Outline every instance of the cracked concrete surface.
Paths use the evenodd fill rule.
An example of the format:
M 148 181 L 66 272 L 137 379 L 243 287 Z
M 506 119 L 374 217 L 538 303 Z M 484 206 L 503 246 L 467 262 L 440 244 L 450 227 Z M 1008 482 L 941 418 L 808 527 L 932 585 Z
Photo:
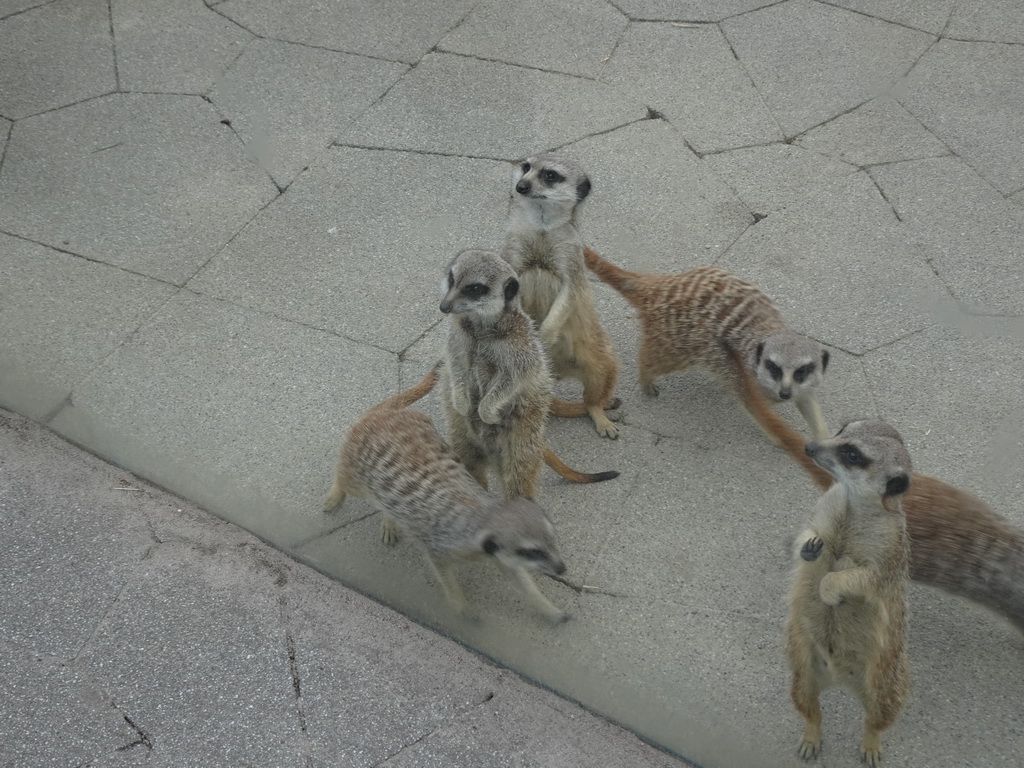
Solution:
M 558 629 L 539 622 L 490 568 L 467 566 L 458 575 L 484 619 L 470 626 L 449 614 L 415 546 L 380 547 L 375 509 L 355 499 L 332 517 L 318 511 L 344 430 L 370 405 L 417 380 L 438 356 L 448 330 L 435 306 L 442 267 L 462 247 L 500 247 L 513 161 L 549 149 L 581 161 L 594 183 L 580 221 L 587 241 L 617 264 L 656 273 L 715 263 L 761 285 L 795 328 L 830 346 L 834 357 L 822 398 L 829 423 L 878 412 L 903 431 L 917 467 L 972 491 L 1022 526 L 1024 324 L 1024 66 L 1021 4 L 1012 0 L 604 0 L 405 2 L 278 0 L 0 0 L 0 404 L 243 527 L 298 558 L 685 757 L 707 766 L 794 766 L 799 719 L 789 706 L 782 643 L 788 543 L 814 501 L 813 489 L 719 385 L 697 374 L 667 377 L 658 400 L 641 396 L 636 381 L 637 320 L 620 295 L 595 282 L 596 305 L 622 360 L 618 442 L 599 440 L 586 420 L 553 420 L 549 442 L 575 468 L 622 472 L 611 484 L 572 487 L 546 472 L 539 500 L 552 516 L 569 572 L 541 588 L 575 617 Z M 9 653 L 0 675 L 15 694 L 0 705 L 0 762 L 112 766 L 250 763 L 292 765 L 672 765 L 676 760 L 317 575 L 227 523 L 216 524 L 119 470 L 79 457 L 10 415 L 0 433 L 18 456 L 0 461 L 0 515 L 11 578 L 0 641 Z M 1021 637 L 978 607 L 915 586 L 912 592 L 913 701 L 885 739 L 891 766 L 1014 765 L 1020 752 Z M 825 699 L 828 765 L 856 762 L 858 704 L 839 692 Z M 17 737 L 32 719 L 76 725 L 67 741 Z M 32 480 L 32 461 L 55 464 L 63 496 Z M 78 497 L 91 472 L 105 473 L 109 487 Z M 383 646 L 362 635 L 363 620 L 376 622 Z M 417 405 L 442 425 L 436 396 Z

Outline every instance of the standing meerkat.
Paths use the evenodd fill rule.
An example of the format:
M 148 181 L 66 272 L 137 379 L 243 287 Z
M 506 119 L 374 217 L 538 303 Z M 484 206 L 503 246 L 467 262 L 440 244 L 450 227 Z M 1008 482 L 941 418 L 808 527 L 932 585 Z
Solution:
M 791 696 L 797 711 L 807 720 L 798 751 L 803 760 L 817 757 L 821 744 L 820 692 L 834 686 L 848 687 L 859 699 L 865 711 L 862 758 L 870 767 L 878 766 L 882 754 L 881 733 L 891 726 L 901 710 L 909 689 L 909 672 L 905 648 L 910 549 L 900 499 L 910 486 L 911 461 L 898 432 L 883 421 L 855 421 L 844 426 L 834 438 L 808 443 L 806 452 L 838 481 L 818 500 L 810 527 L 797 538 L 787 634 L 787 650 L 792 673 Z
M 548 575 L 561 575 L 566 569 L 556 549 L 552 524 L 541 508 L 529 498 L 503 502 L 479 486 L 424 413 L 406 408 L 433 388 L 437 375 L 433 369 L 419 384 L 374 406 L 351 428 L 342 448 L 334 483 L 325 504 L 325 512 L 339 507 L 348 494 L 369 499 L 382 511 L 381 535 L 387 545 L 396 543 L 402 530 L 412 535 L 422 546 L 448 600 L 460 613 L 466 610 L 466 599 L 452 572 L 456 562 L 492 557 L 528 599 L 546 618 L 557 623 L 569 618 L 540 592 L 529 573 L 532 569 Z
M 911 548 L 910 576 L 915 581 L 976 601 L 1006 618 L 1024 634 L 1024 533 L 974 495 L 926 474 L 911 473 L 911 485 L 902 502 Z M 792 427 L 775 413 L 748 371 L 739 380 L 746 402 L 753 404 L 755 414 L 762 426 L 804 469 L 822 490 L 832 487 L 833 477 L 813 462 L 806 453 L 804 440 Z
M 583 242 L 578 228 L 577 217 L 580 205 L 590 193 L 591 183 L 584 171 L 568 161 L 544 155 L 529 158 L 515 169 L 510 218 L 501 255 L 519 275 L 522 307 L 537 326 L 555 377 L 577 379 L 583 384 L 583 403 L 553 400 L 551 411 L 554 415 L 574 417 L 589 415 L 600 435 L 614 439 L 618 437 L 618 429 L 603 410 L 620 405 L 613 396 L 619 365 L 609 337 L 598 319 L 583 262 Z
M 733 350 L 768 396 L 776 402 L 793 399 L 817 440 L 828 436 L 828 431 L 816 394 L 829 361 L 829 353 L 816 342 L 789 330 L 772 301 L 758 287 L 716 267 L 702 266 L 674 275 L 644 274 L 620 269 L 589 249 L 585 249 L 585 265 L 638 309 L 642 326 L 642 338 L 638 358 L 638 370 L 641 387 L 647 395 L 658 395 L 657 378 L 670 372 L 698 368 L 710 372 L 734 388 L 749 411 L 757 418 L 754 407 L 738 385 L 738 372 Z
M 552 398 L 552 380 L 535 327 L 519 305 L 519 280 L 510 265 L 496 255 L 478 250 L 468 250 L 458 254 L 448 267 L 442 286 L 444 296 L 439 309 L 454 316 L 441 369 L 441 392 L 447 416 L 452 446 L 479 483 L 486 488 L 488 466 L 492 466 L 500 476 L 506 500 L 522 496 L 535 499 L 542 461 L 568 480 L 581 483 L 595 482 L 618 477 L 618 472 L 578 473 L 564 465 L 545 443 L 546 420 Z

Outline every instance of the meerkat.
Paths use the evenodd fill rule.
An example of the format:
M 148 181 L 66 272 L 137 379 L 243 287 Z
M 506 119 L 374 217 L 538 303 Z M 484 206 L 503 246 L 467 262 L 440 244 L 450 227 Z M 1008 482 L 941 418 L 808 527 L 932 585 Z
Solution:
M 578 473 L 564 465 L 545 443 L 546 420 L 552 397 L 552 379 L 535 327 L 520 305 L 518 279 L 510 265 L 496 255 L 477 249 L 460 252 L 448 266 L 442 285 L 444 295 L 439 309 L 454 316 L 441 369 L 441 393 L 448 421 L 452 446 L 476 480 L 486 489 L 488 468 L 492 466 L 499 474 L 506 500 L 522 496 L 535 499 L 542 461 L 573 482 L 596 482 L 617 477 L 619 472 Z
M 569 616 L 550 602 L 541 592 L 530 576 L 530 570 L 553 576 L 562 574 L 567 570 L 556 548 L 553 526 L 544 511 L 530 499 L 502 501 L 479 486 L 424 413 L 406 408 L 432 389 L 438 375 L 433 369 L 419 384 L 372 407 L 350 430 L 341 451 L 334 482 L 324 507 L 326 512 L 339 508 L 348 494 L 369 499 L 382 511 L 381 536 L 384 544 L 395 545 L 404 530 L 420 543 L 447 599 L 458 612 L 466 613 L 467 601 L 452 572 L 457 562 L 492 557 L 526 597 L 547 619 L 558 624 Z
M 730 350 L 737 352 L 742 365 L 748 369 L 768 397 L 776 402 L 793 400 L 817 440 L 828 436 L 828 431 L 816 393 L 829 362 L 829 352 L 814 341 L 789 330 L 773 302 L 754 285 L 716 267 L 702 266 L 674 275 L 646 274 L 622 270 L 586 247 L 585 264 L 601 280 L 615 289 L 639 311 L 643 334 L 638 357 L 638 371 L 641 388 L 647 395 L 658 396 L 657 378 L 670 372 L 696 368 L 706 370 L 737 389 L 746 408 L 753 413 L 752 406 L 739 389 L 736 361 Z
M 910 576 L 912 580 L 977 602 L 1009 620 L 1020 632 L 1024 634 L 1024 532 L 972 494 L 929 475 L 912 472 L 910 489 L 904 494 L 902 504 L 911 546 Z M 744 371 L 739 381 L 746 402 L 754 406 L 752 411 L 761 425 L 807 473 L 820 489 L 826 490 L 833 485 L 833 477 L 812 461 L 806 453 L 804 440 L 794 429 L 774 412 L 749 372 Z
M 884 421 L 864 420 L 848 423 L 833 438 L 807 443 L 806 454 L 838 480 L 817 502 L 811 524 L 797 539 L 787 634 L 787 652 L 792 673 L 791 696 L 796 709 L 807 721 L 797 752 L 805 761 L 818 756 L 821 744 L 820 692 L 834 686 L 846 686 L 858 697 L 865 711 L 862 761 L 877 767 L 882 756 L 881 733 L 891 726 L 899 714 L 909 690 L 909 672 L 905 647 L 910 547 L 900 499 L 910 486 L 911 461 L 898 432 Z
M 577 222 L 580 206 L 590 193 L 591 181 L 583 170 L 568 161 L 550 156 L 530 157 L 515 168 L 511 212 L 501 256 L 513 267 L 519 278 L 522 307 L 537 326 L 555 377 L 579 380 L 583 386 L 583 403 L 575 403 L 554 399 L 550 411 L 557 416 L 575 417 L 589 415 L 599 435 L 614 439 L 618 437 L 618 429 L 603 410 L 617 408 L 621 401 L 613 397 L 619 366 L 611 341 L 598 318 L 583 263 L 583 244 Z

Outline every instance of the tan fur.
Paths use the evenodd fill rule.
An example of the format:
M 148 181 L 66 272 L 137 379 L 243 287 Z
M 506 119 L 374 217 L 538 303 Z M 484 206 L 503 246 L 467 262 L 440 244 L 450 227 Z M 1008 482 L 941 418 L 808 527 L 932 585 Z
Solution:
M 831 686 L 846 686 L 860 699 L 865 711 L 862 760 L 877 767 L 882 755 L 881 733 L 892 725 L 901 710 L 910 686 L 905 644 L 907 621 L 906 593 L 909 579 L 909 544 L 899 496 L 906 489 L 911 463 L 898 433 L 884 422 L 862 421 L 847 425 L 835 438 L 808 444 L 808 452 L 839 479 L 818 501 L 810 527 L 797 539 L 787 629 L 787 650 L 792 673 L 791 696 L 795 706 L 807 723 L 797 752 L 805 759 L 817 757 L 821 743 L 820 693 Z M 851 446 L 871 463 L 860 467 L 842 456 Z M 889 482 L 899 483 L 894 491 L 885 490 Z
M 535 327 L 519 305 L 519 281 L 509 264 L 493 254 L 473 250 L 460 253 L 449 266 L 441 311 L 454 315 L 441 372 L 441 389 L 453 447 L 480 484 L 486 488 L 488 467 L 495 469 L 500 477 L 505 498 L 536 497 L 542 460 L 572 482 L 595 482 L 616 477 L 618 472 L 583 474 L 567 468 L 545 443 L 546 420 L 552 397 L 552 381 Z
M 577 379 L 583 384 L 583 404 L 553 399 L 552 414 L 562 416 L 590 416 L 599 434 L 615 439 L 619 429 L 608 418 L 603 409 L 617 407 L 619 401 L 613 397 L 619 364 L 610 339 L 598 318 L 583 264 L 583 244 L 577 224 L 577 211 L 590 190 L 590 181 L 582 170 L 567 161 L 549 156 L 527 158 L 515 171 L 512 208 L 502 256 L 517 272 L 521 286 L 522 307 L 536 324 L 555 377 Z
M 658 395 L 657 378 L 672 372 L 696 368 L 711 373 L 737 391 L 745 407 L 757 418 L 737 379 L 743 369 L 751 373 L 763 391 L 777 400 L 793 399 L 816 437 L 823 438 L 829 433 L 814 391 L 828 363 L 828 355 L 818 344 L 789 330 L 773 302 L 755 286 L 717 267 L 702 266 L 674 275 L 644 274 L 620 269 L 587 247 L 584 252 L 586 266 L 638 309 L 643 333 L 638 358 L 639 381 L 646 395 Z M 778 377 L 773 379 L 768 370 L 778 357 Z
M 476 484 L 454 452 L 446 445 L 425 413 L 405 408 L 430 391 L 438 377 L 432 370 L 419 384 L 371 408 L 350 430 L 342 447 L 334 483 L 325 504 L 325 512 L 338 508 L 349 494 L 371 500 L 382 512 L 381 535 L 385 544 L 395 544 L 403 530 L 419 541 L 450 603 L 460 612 L 467 610 L 466 600 L 452 570 L 458 562 L 473 559 L 493 559 L 535 608 L 552 621 L 559 622 L 569 617 L 541 594 L 529 574 L 529 569 L 556 576 L 566 571 L 555 546 L 553 527 L 544 512 L 532 500 L 501 501 Z

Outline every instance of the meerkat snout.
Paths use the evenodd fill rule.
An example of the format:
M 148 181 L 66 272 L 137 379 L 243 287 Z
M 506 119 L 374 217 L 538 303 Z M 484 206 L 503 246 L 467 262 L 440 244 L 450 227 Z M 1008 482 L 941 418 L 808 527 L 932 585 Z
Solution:
M 519 193 L 524 195 L 530 193 L 531 186 L 529 182 L 524 179 L 519 181 L 515 186 L 515 190 Z

